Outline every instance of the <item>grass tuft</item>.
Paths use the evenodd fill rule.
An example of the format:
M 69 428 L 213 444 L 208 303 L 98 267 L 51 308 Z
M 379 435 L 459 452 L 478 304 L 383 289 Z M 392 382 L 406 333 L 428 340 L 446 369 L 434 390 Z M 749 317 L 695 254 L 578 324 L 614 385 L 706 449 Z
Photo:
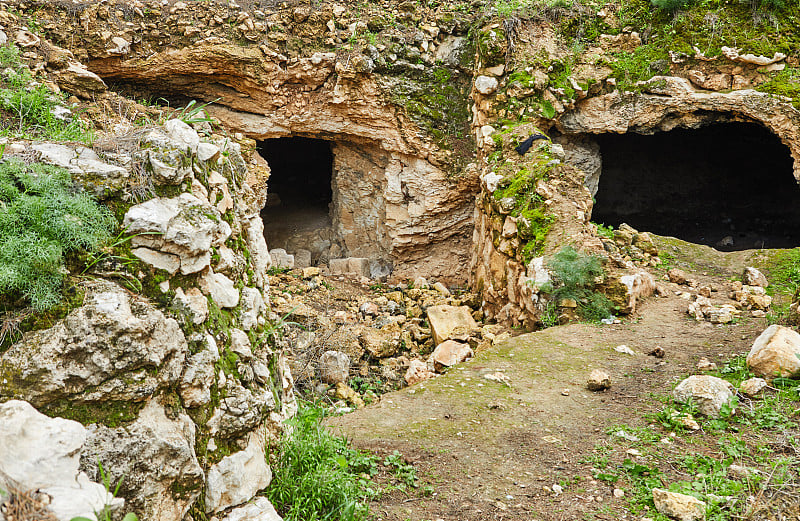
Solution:
M 366 519 L 368 511 L 367 500 L 377 495 L 377 490 L 371 486 L 370 479 L 377 471 L 378 459 L 349 447 L 346 439 L 332 435 L 319 423 L 326 413 L 321 407 L 307 403 L 302 406 L 295 418 L 286 422 L 293 428 L 283 441 L 278 462 L 273 468 L 274 476 L 272 484 L 266 491 L 266 495 L 287 521 L 320 521 L 324 520 L 351 521 Z

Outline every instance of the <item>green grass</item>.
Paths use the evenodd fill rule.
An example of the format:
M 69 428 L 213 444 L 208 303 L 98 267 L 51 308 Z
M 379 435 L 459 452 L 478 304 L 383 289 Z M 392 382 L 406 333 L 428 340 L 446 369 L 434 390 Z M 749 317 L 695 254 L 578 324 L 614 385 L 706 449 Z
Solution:
M 67 107 L 64 95 L 51 92 L 43 83 L 34 80 L 29 70 L 22 62 L 19 50 L 14 44 L 0 47 L 0 106 L 0 135 L 26 139 L 44 139 L 62 141 L 79 141 L 87 143 L 93 141 L 93 134 L 77 115 L 71 113 L 61 117 L 57 116 L 56 107 Z
M 379 492 L 371 485 L 370 478 L 378 472 L 378 459 L 349 447 L 347 440 L 333 435 L 319 424 L 325 413 L 323 408 L 305 402 L 295 418 L 286 422 L 293 428 L 283 441 L 278 462 L 273 468 L 274 476 L 272 484 L 266 491 L 266 495 L 287 521 L 306 521 L 337 520 L 346 521 L 366 519 L 368 512 L 367 501 Z
M 65 270 L 65 255 L 72 251 L 95 250 L 108 240 L 117 223 L 111 212 L 96 203 L 89 194 L 76 191 L 67 170 L 40 164 L 27 165 L 18 159 L 0 163 L 0 295 L 7 303 L 16 304 L 20 298 L 26 300 L 37 311 L 44 311 L 62 302 L 61 291 Z

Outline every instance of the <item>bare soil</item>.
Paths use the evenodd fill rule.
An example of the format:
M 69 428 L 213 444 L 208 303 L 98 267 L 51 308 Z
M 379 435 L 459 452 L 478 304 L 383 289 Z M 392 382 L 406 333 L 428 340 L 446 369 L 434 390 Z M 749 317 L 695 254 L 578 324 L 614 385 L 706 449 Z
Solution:
M 733 355 L 746 353 L 767 324 L 766 319 L 745 316 L 735 324 L 721 325 L 693 321 L 686 313 L 688 302 L 674 294 L 688 289 L 660 280 L 669 290 L 669 296 L 646 301 L 637 314 L 616 325 L 572 324 L 516 336 L 481 352 L 470 361 L 437 378 L 382 396 L 378 403 L 329 421 L 331 429 L 350 438 L 355 446 L 384 455 L 399 451 L 416 466 L 420 487 L 390 492 L 374 502 L 371 509 L 379 520 L 524 520 L 633 519 L 657 516 L 655 512 L 630 507 L 632 490 L 624 477 L 613 486 L 597 479 L 593 461 L 600 453 L 609 459 L 612 467 L 627 458 L 639 459 L 626 452 L 640 445 L 609 434 L 620 425 L 649 428 L 664 436 L 656 445 L 660 457 L 642 459 L 661 468 L 666 486 L 673 480 L 685 480 L 688 476 L 668 460 L 692 452 L 715 456 L 721 441 L 703 430 L 674 436 L 654 420 L 676 383 L 696 371 L 697 361 L 704 356 L 722 366 Z M 677 266 L 692 269 L 698 281 L 720 289 L 713 297 L 722 296 L 724 284 L 748 265 L 770 257 L 755 251 L 725 254 L 703 247 L 667 240 L 659 244 L 662 250 L 672 248 L 670 259 Z M 601 393 L 586 390 L 587 376 L 593 368 L 604 368 L 613 378 L 612 388 Z M 633 357 L 613 350 L 622 343 L 638 353 Z M 498 372 L 508 378 L 508 385 L 484 377 Z M 787 433 L 740 433 L 736 436 L 781 436 Z M 786 506 L 784 500 L 766 509 L 776 515 Z M 664 358 L 646 355 L 658 346 L 664 350 Z M 617 487 L 627 494 L 619 499 L 612 494 Z M 552 485 L 559 484 L 564 492 L 554 493 Z M 664 271 L 653 271 L 662 280 Z M 773 518 L 765 513 L 757 519 Z

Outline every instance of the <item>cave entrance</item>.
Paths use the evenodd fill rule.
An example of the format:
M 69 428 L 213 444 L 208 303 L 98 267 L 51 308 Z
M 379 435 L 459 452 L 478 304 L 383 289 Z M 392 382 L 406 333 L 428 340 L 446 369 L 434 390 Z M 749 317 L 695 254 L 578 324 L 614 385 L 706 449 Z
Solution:
M 605 134 L 597 136 L 602 158 L 602 167 L 593 215 L 593 221 L 616 227 L 625 222 L 637 229 L 710 246 L 722 251 L 731 251 L 758 248 L 786 248 L 800 246 L 800 190 L 793 174 L 793 161 L 788 149 L 777 136 L 761 125 L 750 123 L 724 123 L 693 129 L 680 129 L 648 135 L 630 134 Z
M 303 250 L 311 252 L 311 263 L 315 265 L 330 247 L 332 236 L 330 208 L 332 200 L 333 155 L 331 142 L 325 140 L 301 137 L 282 137 L 257 142 L 257 150 L 270 166 L 271 174 L 268 183 L 267 203 L 261 214 L 264 224 L 266 241 L 270 249 L 281 248 L 294 255 L 299 267 L 307 263 L 302 261 Z

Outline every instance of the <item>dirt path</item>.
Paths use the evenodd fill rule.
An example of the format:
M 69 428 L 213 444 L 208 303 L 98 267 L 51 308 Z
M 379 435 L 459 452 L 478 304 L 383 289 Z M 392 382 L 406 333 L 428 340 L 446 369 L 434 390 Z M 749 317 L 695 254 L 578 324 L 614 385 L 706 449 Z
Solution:
M 666 396 L 678 380 L 693 373 L 701 356 L 720 363 L 733 355 L 744 353 L 767 324 L 765 319 L 745 318 L 733 325 L 715 325 L 690 319 L 686 313 L 688 303 L 671 292 L 668 298 L 652 298 L 642 306 L 639 316 L 617 325 L 572 324 L 518 336 L 477 354 L 474 359 L 433 380 L 383 396 L 378 404 L 329 421 L 335 431 L 346 435 L 356 446 L 387 455 L 397 449 L 416 466 L 422 485 L 434 488 L 407 494 L 396 491 L 376 502 L 372 508 L 379 518 L 390 520 L 505 520 L 618 519 L 633 518 L 626 498 L 614 498 L 612 486 L 593 478 L 592 461 L 600 454 L 621 460 L 630 446 L 609 435 L 615 426 L 645 427 L 653 424 L 652 415 L 663 407 L 658 397 Z M 596 394 L 585 389 L 587 374 L 596 367 L 609 371 L 614 383 L 610 390 Z M 739 255 L 735 262 L 700 277 L 721 286 L 731 271 L 738 271 L 745 256 Z M 702 434 L 672 438 L 662 449 L 678 455 L 687 451 Z M 509 386 L 484 377 L 498 372 L 508 378 Z M 638 353 L 634 357 L 613 350 L 623 343 Z M 644 354 L 659 346 L 666 353 L 663 359 Z M 553 484 L 561 484 L 564 493 L 553 493 Z M 660 435 L 669 436 L 657 426 L 650 427 Z M 695 269 L 713 268 L 712 261 Z M 625 490 L 624 481 L 614 485 Z

